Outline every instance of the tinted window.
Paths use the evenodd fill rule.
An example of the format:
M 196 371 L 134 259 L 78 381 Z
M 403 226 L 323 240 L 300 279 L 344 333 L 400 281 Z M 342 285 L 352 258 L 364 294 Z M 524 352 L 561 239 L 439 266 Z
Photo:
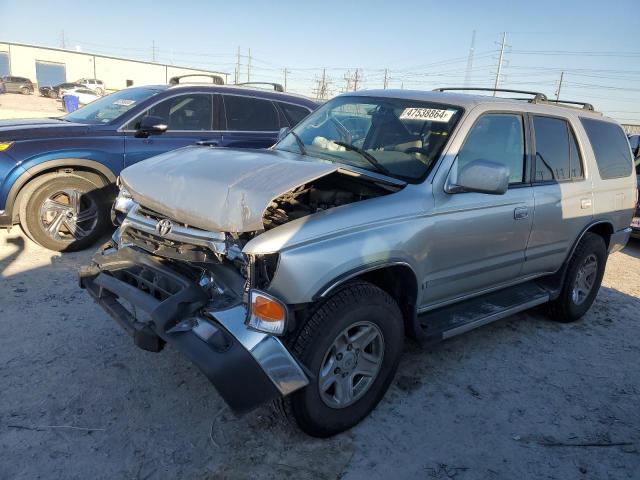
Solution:
M 296 125 L 304 118 L 310 113 L 309 109 L 296 105 L 285 103 L 278 102 L 279 105 L 285 114 L 290 126 L 292 127 Z
M 248 131 L 275 131 L 279 129 L 279 124 L 277 111 L 271 101 L 254 98 L 238 96 L 224 95 L 224 101 L 226 110 L 227 122 L 227 127 L 229 130 Z
M 586 131 L 592 146 L 596 159 L 601 178 L 606 179 L 617 178 L 627 176 L 631 173 L 632 167 L 632 161 L 628 142 L 622 129 L 614 123 L 591 119 L 582 118 L 581 121 Z
M 570 145 L 568 131 L 568 126 L 565 120 L 554 118 L 534 116 L 533 121 L 535 133 L 536 152 L 535 169 L 535 181 L 541 182 L 548 181 L 559 181 L 571 179 Z
M 569 127 L 568 131 L 569 135 L 570 149 L 570 158 L 571 178 L 576 179 L 583 178 L 583 172 L 582 159 L 575 135 L 574 134 L 570 127 Z
M 472 128 L 463 146 L 458 155 L 457 167 L 459 172 L 466 165 L 475 160 L 486 160 L 502 164 L 509 168 L 510 176 L 510 183 L 520 183 L 524 181 L 524 141 L 522 116 L 514 114 L 486 114 L 479 119 Z
M 189 131 L 212 130 L 212 96 L 208 94 L 190 94 L 170 98 L 152 107 L 136 120 L 134 129 L 137 129 L 140 121 L 144 116 L 156 116 L 165 120 L 168 126 L 168 131 Z

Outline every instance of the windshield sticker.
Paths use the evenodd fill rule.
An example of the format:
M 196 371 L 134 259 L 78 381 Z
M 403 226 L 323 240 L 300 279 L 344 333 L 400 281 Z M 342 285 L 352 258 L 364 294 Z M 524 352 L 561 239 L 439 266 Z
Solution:
M 119 99 L 114 102 L 113 101 L 113 105 L 124 106 L 130 106 L 137 102 L 134 101 L 136 100 L 123 99 Z
M 401 120 L 427 120 L 435 122 L 441 122 L 445 123 L 449 121 L 456 112 L 456 110 L 450 109 L 446 110 L 429 108 L 405 108 L 399 118 Z

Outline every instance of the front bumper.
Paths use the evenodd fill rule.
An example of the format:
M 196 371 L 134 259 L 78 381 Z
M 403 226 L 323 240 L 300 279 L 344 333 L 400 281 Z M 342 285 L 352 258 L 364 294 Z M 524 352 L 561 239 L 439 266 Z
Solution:
M 129 247 L 118 249 L 106 247 L 93 257 L 92 264 L 82 268 L 80 274 L 80 283 L 134 340 L 135 344 L 144 350 L 159 351 L 166 341 L 190 359 L 207 377 L 230 407 L 237 412 L 248 411 L 269 400 L 291 393 L 309 384 L 307 375 L 278 338 L 248 329 L 245 324 L 246 308 L 241 304 L 212 307 L 211 298 L 198 284 L 163 265 L 157 258 Z M 141 282 L 134 286 L 136 277 Z

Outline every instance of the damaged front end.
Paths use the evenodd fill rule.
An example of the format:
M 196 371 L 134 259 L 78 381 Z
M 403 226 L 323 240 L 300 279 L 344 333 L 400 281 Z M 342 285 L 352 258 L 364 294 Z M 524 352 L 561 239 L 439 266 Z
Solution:
M 277 313 L 278 304 L 286 312 L 286 306 L 259 289 L 268 285 L 278 257 L 248 258 L 242 252 L 243 238 L 222 233 L 206 231 L 180 224 L 136 204 L 131 210 L 112 241 L 101 248 L 93 258 L 91 264 L 81 269 L 80 284 L 133 338 L 136 345 L 143 349 L 157 352 L 168 342 L 190 359 L 203 372 L 234 411 L 247 411 L 271 399 L 289 394 L 307 385 L 308 379 L 302 368 L 276 335 L 283 332 L 277 329 L 269 333 L 256 329 L 256 317 Z

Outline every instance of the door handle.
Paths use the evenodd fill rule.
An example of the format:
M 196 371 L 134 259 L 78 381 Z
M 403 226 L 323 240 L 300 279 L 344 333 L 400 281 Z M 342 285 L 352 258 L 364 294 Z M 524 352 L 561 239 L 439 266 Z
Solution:
M 529 214 L 528 209 L 527 207 L 516 207 L 514 210 L 514 218 L 515 220 L 519 220 L 528 218 Z
M 592 204 L 592 200 L 589 198 L 584 198 L 586 199 L 581 199 L 581 209 L 586 209 L 591 208 Z

